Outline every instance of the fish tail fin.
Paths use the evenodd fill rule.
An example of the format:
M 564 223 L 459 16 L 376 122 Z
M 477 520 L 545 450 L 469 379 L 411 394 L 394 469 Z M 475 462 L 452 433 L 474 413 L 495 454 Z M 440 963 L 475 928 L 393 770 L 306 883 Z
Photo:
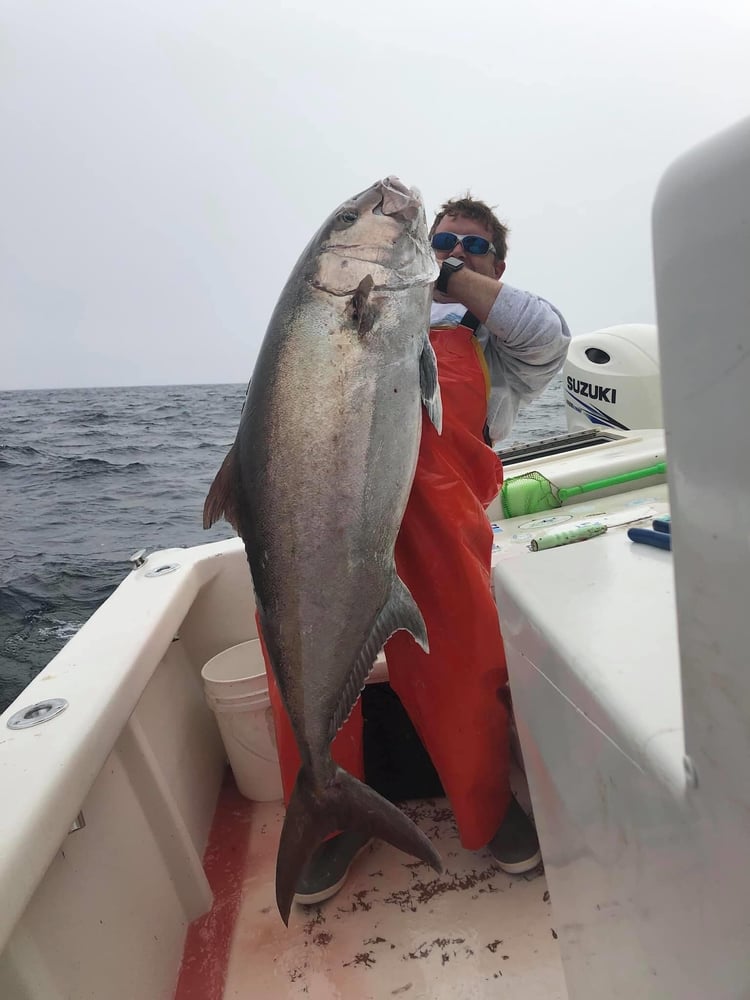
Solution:
M 281 917 L 287 925 L 296 888 L 303 870 L 315 851 L 327 836 L 337 831 L 355 831 L 381 839 L 429 864 L 438 872 L 443 872 L 440 856 L 424 833 L 398 808 L 369 787 L 334 764 L 330 778 L 322 789 L 314 784 L 311 771 L 303 767 L 300 771 L 287 810 L 278 851 L 276 873 L 276 898 Z
M 204 504 L 203 515 L 203 528 L 208 529 L 222 517 L 238 530 L 236 498 L 236 463 L 237 447 L 234 443 L 225 458 L 211 486 Z

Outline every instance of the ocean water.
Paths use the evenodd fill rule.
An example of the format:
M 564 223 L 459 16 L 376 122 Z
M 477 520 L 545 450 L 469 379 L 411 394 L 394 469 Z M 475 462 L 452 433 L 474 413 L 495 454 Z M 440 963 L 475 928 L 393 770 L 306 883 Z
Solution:
M 244 384 L 0 392 L 0 711 L 4 710 L 36 673 L 45 666 L 129 572 L 128 557 L 136 550 L 192 545 L 232 537 L 232 528 L 222 523 L 205 532 L 200 525 L 205 495 L 235 435 L 245 391 Z M 536 440 L 566 431 L 560 376 L 521 415 L 507 444 Z

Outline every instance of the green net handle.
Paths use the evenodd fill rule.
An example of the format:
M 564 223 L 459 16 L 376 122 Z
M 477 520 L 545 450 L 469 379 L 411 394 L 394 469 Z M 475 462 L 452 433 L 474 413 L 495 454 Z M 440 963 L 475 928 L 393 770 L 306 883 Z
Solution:
M 594 491 L 627 482 L 651 476 L 665 474 L 667 468 L 666 463 L 662 462 L 652 466 L 611 477 L 590 482 L 582 485 L 559 489 L 558 494 L 560 501 L 579 494 Z

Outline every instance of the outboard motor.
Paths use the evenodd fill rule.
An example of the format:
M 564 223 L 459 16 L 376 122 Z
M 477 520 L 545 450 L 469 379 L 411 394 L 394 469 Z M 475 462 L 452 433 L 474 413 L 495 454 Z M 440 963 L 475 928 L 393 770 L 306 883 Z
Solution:
M 659 428 L 663 426 L 657 331 L 654 325 L 628 324 L 615 326 L 572 338 L 563 372 L 567 423 L 571 432 L 590 429 L 592 425 L 628 430 L 632 429 Z

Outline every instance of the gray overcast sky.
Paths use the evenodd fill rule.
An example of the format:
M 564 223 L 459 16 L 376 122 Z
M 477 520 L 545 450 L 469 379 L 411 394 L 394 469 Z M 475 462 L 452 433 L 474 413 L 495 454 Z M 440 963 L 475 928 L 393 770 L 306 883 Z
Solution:
M 677 154 L 750 112 L 750 4 L 745 0 L 692 3 L 688 0 L 497 0 L 357 3 L 347 0 L 262 4 L 247 0 L 6 0 L 0 7 L 0 339 L 0 388 L 247 381 L 274 303 L 298 254 L 332 207 L 389 172 L 421 188 L 430 214 L 442 200 L 466 189 L 494 204 L 512 229 L 507 281 L 548 297 L 564 312 L 575 334 L 619 322 L 654 321 L 649 214 L 657 180 Z

